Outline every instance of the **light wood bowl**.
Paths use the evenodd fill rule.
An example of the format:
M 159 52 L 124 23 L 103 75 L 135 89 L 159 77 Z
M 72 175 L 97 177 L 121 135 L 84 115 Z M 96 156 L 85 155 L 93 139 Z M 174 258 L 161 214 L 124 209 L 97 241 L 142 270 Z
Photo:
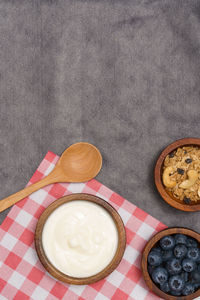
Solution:
M 199 246 L 200 244 L 200 234 L 192 230 L 186 228 L 182 228 L 174 227 L 175 228 L 170 228 L 162 230 L 151 238 L 146 245 L 146 246 L 143 252 L 142 261 L 142 270 L 144 279 L 149 289 L 159 296 L 160 297 L 164 299 L 173 300 L 190 300 L 194 299 L 199 296 L 200 296 L 200 289 L 199 289 L 194 293 L 190 295 L 186 296 L 174 296 L 167 294 L 160 290 L 152 280 L 148 272 L 147 265 L 148 267 L 147 261 L 148 255 L 151 250 L 157 243 L 161 238 L 167 235 L 170 235 L 179 233 L 184 234 L 191 237 L 195 239 L 199 242 Z
M 45 209 L 39 220 L 37 224 L 35 235 L 35 245 L 38 256 L 42 264 L 45 268 L 52 276 L 61 281 L 65 282 L 69 284 L 81 285 L 90 284 L 98 281 L 104 278 L 110 274 L 117 267 L 121 260 L 123 256 L 125 250 L 126 242 L 126 234 L 123 222 L 120 216 L 116 210 L 108 203 L 104 200 L 98 197 L 92 195 L 80 193 L 81 194 L 74 194 L 63 197 L 55 201 Z M 71 201 L 75 201 L 80 200 L 90 201 L 99 205 L 105 209 L 112 217 L 115 223 L 118 233 L 118 246 L 115 255 L 110 263 L 100 272 L 92 276 L 84 278 L 80 278 L 69 276 L 63 273 L 56 268 L 48 259 L 44 251 L 42 241 L 42 234 L 44 225 L 47 219 L 52 212 L 57 208 L 63 204 Z
M 163 199 L 170 205 L 180 210 L 187 211 L 196 211 L 200 210 L 200 201 L 197 202 L 197 204 L 186 204 L 184 203 L 180 200 L 176 198 L 170 193 L 166 190 L 164 186 L 162 181 L 163 165 L 165 159 L 168 154 L 175 150 L 179 147 L 188 146 L 199 146 L 200 148 L 200 139 L 196 138 L 185 138 L 176 141 L 166 147 L 162 152 L 157 160 L 154 172 L 154 178 L 157 189 Z

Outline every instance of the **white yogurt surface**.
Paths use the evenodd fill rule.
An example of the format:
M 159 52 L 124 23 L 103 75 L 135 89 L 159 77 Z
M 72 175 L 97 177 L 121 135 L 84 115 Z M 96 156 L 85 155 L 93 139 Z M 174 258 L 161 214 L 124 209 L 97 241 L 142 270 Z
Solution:
M 105 209 L 98 205 L 89 201 L 78 200 L 66 203 L 57 208 L 48 218 L 44 226 L 42 236 L 42 241 L 44 250 L 50 262 L 59 270 L 67 275 L 81 278 L 91 276 L 96 274 L 105 268 L 110 262 L 116 253 L 118 242 L 118 235 L 116 226 L 111 216 Z

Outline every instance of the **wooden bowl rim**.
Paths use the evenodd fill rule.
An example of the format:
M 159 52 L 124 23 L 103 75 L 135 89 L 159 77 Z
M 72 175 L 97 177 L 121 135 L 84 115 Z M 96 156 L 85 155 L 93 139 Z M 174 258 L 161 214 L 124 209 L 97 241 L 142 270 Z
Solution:
M 147 261 L 148 255 L 150 251 L 159 240 L 163 237 L 167 235 L 170 235 L 179 233 L 184 234 L 190 236 L 195 239 L 200 243 L 200 234 L 197 232 L 188 228 L 180 227 L 170 227 L 172 228 L 167 228 L 159 232 L 152 237 L 147 243 L 143 252 L 142 259 L 142 270 L 144 279 L 146 283 L 150 290 L 164 299 L 173 300 L 191 300 L 199 296 L 200 296 L 200 288 L 194 293 L 190 295 L 186 296 L 174 296 L 167 294 L 162 291 L 155 285 L 150 276 L 148 272 L 147 265 Z
M 156 163 L 154 171 L 154 176 L 155 184 L 159 193 L 164 200 L 170 205 L 177 209 L 184 211 L 199 211 L 200 209 L 200 204 L 196 204 L 190 205 L 184 204 L 177 201 L 176 198 L 168 194 L 163 184 L 162 179 L 162 168 L 164 160 L 169 153 L 170 153 L 179 147 L 182 147 L 190 145 L 196 146 L 200 146 L 200 139 L 198 138 L 186 138 L 178 140 L 177 140 L 172 143 L 165 148 L 161 153 Z
M 93 195 L 81 193 L 78 193 L 65 196 L 56 200 L 47 207 L 42 214 L 39 219 L 36 227 L 35 236 L 35 245 L 36 251 L 40 261 L 44 267 L 51 275 L 57 279 L 66 283 L 71 284 L 81 285 L 90 284 L 98 281 L 104 278 L 110 274 L 119 264 L 123 256 L 125 250 L 126 244 L 126 233 L 124 225 L 122 220 L 119 214 L 113 206 L 104 200 L 99 197 Z M 79 200 L 89 201 L 99 205 L 102 207 L 110 214 L 114 221 L 118 232 L 118 246 L 115 255 L 110 263 L 100 272 L 92 276 L 88 277 L 81 278 L 69 276 L 63 273 L 56 268 L 48 259 L 44 251 L 42 243 L 42 234 L 43 228 L 47 219 L 54 210 L 60 206 L 68 202 L 73 201 L 77 201 Z

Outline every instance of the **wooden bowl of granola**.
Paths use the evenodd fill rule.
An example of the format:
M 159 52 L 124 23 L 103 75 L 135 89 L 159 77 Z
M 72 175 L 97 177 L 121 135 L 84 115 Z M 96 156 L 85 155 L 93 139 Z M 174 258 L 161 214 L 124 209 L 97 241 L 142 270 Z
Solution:
M 180 210 L 187 211 L 195 211 L 200 210 L 200 139 L 196 138 L 185 138 L 176 141 L 166 147 L 162 152 L 157 160 L 154 172 L 154 176 L 155 182 L 157 189 L 161 196 L 167 203 L 176 208 Z

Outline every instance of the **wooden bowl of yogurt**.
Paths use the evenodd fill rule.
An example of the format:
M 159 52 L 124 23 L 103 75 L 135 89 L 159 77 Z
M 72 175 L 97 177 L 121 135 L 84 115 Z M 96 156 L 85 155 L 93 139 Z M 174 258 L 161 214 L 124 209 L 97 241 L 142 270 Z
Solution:
M 38 256 L 42 264 L 49 273 L 57 279 L 70 284 L 82 285 L 94 283 L 109 275 L 119 264 L 124 254 L 126 243 L 126 235 L 124 225 L 120 216 L 116 210 L 106 201 L 98 197 L 87 194 L 73 194 L 61 198 L 55 201 L 45 209 L 37 224 L 35 235 L 35 245 Z

